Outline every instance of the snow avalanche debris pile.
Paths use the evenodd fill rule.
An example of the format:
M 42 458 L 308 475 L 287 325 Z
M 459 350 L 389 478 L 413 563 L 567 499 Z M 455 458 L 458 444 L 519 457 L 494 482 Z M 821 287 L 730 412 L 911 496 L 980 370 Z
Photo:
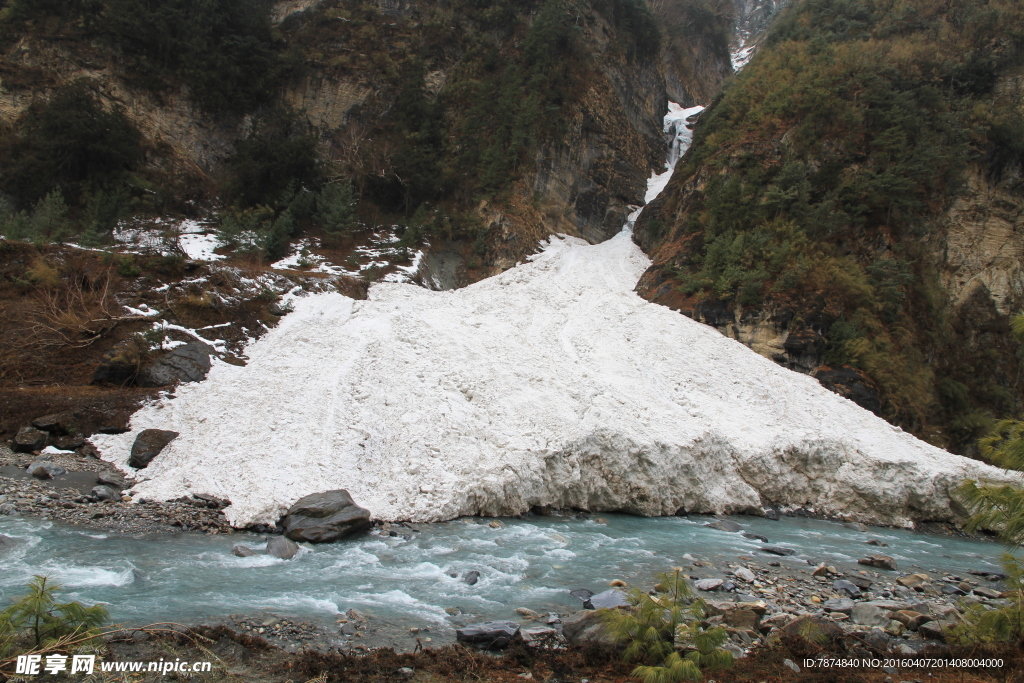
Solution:
M 328 293 L 299 298 L 279 326 L 249 347 L 247 367 L 216 363 L 205 382 L 178 387 L 174 398 L 146 407 L 133 417 L 131 433 L 98 437 L 104 457 L 125 468 L 136 433 L 152 427 L 181 433 L 141 474 L 138 495 L 161 500 L 199 492 L 233 500 L 226 513 L 233 525 L 276 522 L 291 503 L 311 493 L 344 488 L 378 519 L 430 521 L 475 514 L 512 515 L 536 505 L 631 511 L 645 515 L 756 510 L 767 504 L 798 505 L 863 521 L 899 524 L 951 518 L 949 490 L 967 476 L 1007 481 L 1009 474 L 927 445 L 804 376 L 778 366 L 713 329 L 638 297 L 632 289 L 649 261 L 625 233 L 593 247 L 576 238 L 555 238 L 530 262 L 463 289 L 436 292 L 405 284 L 378 283 L 367 302 Z

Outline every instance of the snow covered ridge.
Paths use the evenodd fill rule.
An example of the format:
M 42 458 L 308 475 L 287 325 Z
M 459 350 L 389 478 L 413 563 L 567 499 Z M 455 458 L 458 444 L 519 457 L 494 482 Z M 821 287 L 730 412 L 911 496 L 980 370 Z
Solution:
M 778 366 L 713 329 L 640 298 L 631 290 L 649 262 L 626 233 L 593 247 L 576 238 L 555 238 L 530 262 L 460 290 L 436 292 L 404 284 L 378 283 L 365 303 L 330 293 L 295 299 L 295 311 L 250 348 L 247 367 L 216 364 L 206 382 L 178 387 L 176 397 L 144 408 L 132 420 L 133 433 L 97 437 L 103 456 L 124 468 L 136 433 L 144 428 L 169 428 L 182 434 L 144 471 L 137 495 L 164 500 L 191 493 L 208 493 L 234 501 L 226 512 L 233 525 L 276 522 L 289 504 L 311 492 L 344 487 L 379 520 L 437 521 L 472 514 L 513 515 L 537 505 L 630 511 L 646 515 L 759 510 L 763 504 L 807 505 L 819 512 L 869 522 L 908 525 L 914 520 L 954 518 L 948 491 L 967 477 L 1011 482 L 1010 474 L 925 444 L 802 375 Z

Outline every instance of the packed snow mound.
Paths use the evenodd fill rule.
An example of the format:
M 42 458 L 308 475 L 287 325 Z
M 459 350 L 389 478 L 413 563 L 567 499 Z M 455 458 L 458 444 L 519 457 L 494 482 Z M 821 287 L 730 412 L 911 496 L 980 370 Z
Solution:
M 769 504 L 808 506 L 821 513 L 892 524 L 953 518 L 949 490 L 966 478 L 1006 479 L 1004 472 L 932 447 L 822 387 L 813 378 L 784 369 L 713 329 L 638 297 L 632 289 L 649 262 L 625 231 L 604 244 L 590 245 L 576 238 L 554 238 L 532 261 L 460 290 L 436 292 L 404 284 L 376 284 L 365 302 L 332 293 L 296 299 L 294 312 L 250 348 L 247 367 L 217 364 L 205 382 L 180 386 L 175 397 L 144 408 L 133 417 L 131 434 L 101 437 L 102 456 L 125 468 L 134 435 L 146 428 L 170 429 L 181 433 L 140 475 L 137 496 L 160 500 L 201 492 L 232 500 L 225 513 L 233 524 L 274 523 L 295 500 L 314 492 L 344 487 L 379 520 L 439 521 L 463 515 L 514 515 L 537 505 L 660 515 L 688 512 L 754 512 Z

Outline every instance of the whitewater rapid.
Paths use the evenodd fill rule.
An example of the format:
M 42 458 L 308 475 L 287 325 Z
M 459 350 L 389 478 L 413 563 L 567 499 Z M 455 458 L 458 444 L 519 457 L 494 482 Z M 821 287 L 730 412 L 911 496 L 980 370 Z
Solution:
M 232 500 L 225 513 L 233 524 L 274 523 L 296 499 L 313 492 L 344 487 L 378 519 L 435 521 L 476 514 L 515 515 L 538 505 L 659 515 L 689 512 L 759 512 L 764 505 L 803 506 L 856 520 L 905 525 L 913 520 L 953 518 L 948 490 L 967 478 L 1007 479 L 1002 471 L 932 447 L 822 387 L 815 379 L 784 369 L 711 328 L 639 297 L 632 289 L 650 262 L 625 232 L 597 246 L 572 237 L 554 237 L 531 261 L 463 289 L 439 292 L 403 284 L 377 283 L 365 302 L 330 293 L 297 298 L 294 311 L 249 349 L 245 368 L 217 362 L 206 381 L 177 387 L 176 396 L 143 408 L 132 418 L 131 433 L 99 437 L 102 455 L 124 469 L 135 434 L 146 428 L 171 429 L 181 434 L 140 476 L 135 496 L 160 500 L 201 492 Z

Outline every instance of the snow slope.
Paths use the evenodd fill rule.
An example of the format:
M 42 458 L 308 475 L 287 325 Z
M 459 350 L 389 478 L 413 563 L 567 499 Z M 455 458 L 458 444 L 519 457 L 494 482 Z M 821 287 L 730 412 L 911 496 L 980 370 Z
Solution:
M 631 511 L 646 515 L 757 510 L 764 504 L 809 505 L 817 511 L 865 521 L 906 524 L 915 519 L 951 519 L 949 489 L 968 476 L 1007 480 L 1003 471 L 931 447 L 822 387 L 815 379 L 784 369 L 713 329 L 638 297 L 632 289 L 649 262 L 625 232 L 597 246 L 572 238 L 555 238 L 530 262 L 460 290 L 436 292 L 405 284 L 377 284 L 363 303 L 330 293 L 295 300 L 295 311 L 250 348 L 247 367 L 216 364 L 206 382 L 178 387 L 175 398 L 145 408 L 133 417 L 131 434 L 101 437 L 102 455 L 124 468 L 135 433 L 152 426 L 182 433 L 140 476 L 148 479 L 134 489 L 141 496 L 167 500 L 193 491 L 229 498 L 228 518 L 236 525 L 273 522 L 299 496 L 344 487 L 379 519 L 442 520 L 470 514 L 512 515 L 536 505 Z

